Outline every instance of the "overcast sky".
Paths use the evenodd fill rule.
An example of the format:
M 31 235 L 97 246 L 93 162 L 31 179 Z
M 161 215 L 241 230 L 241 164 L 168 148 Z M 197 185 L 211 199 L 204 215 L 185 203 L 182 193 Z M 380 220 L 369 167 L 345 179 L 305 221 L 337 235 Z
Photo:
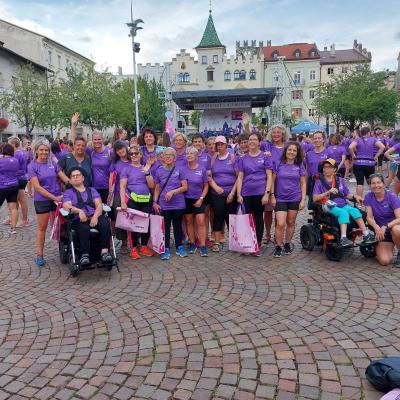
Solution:
M 400 49 L 400 0 L 236 0 L 214 0 L 212 6 L 214 22 L 221 41 L 227 47 L 227 54 L 234 54 L 236 40 L 272 41 L 273 45 L 297 42 L 315 42 L 320 50 L 334 42 L 337 49 L 351 48 L 355 38 L 372 53 L 372 66 L 376 70 L 397 68 L 397 59 Z M 0 0 L 0 18 L 45 35 L 94 60 L 99 70 L 107 67 L 116 74 L 118 66 L 122 66 L 125 73 L 130 73 L 132 69 L 132 53 L 126 23 L 130 18 L 130 0 L 67 0 L 63 1 L 47 0 Z M 208 19 L 209 0 L 133 0 L 134 18 L 142 18 L 145 23 L 137 37 L 142 49 L 138 57 L 140 63 L 169 61 L 179 50 L 185 48 L 195 54 L 193 49 L 200 41 Z

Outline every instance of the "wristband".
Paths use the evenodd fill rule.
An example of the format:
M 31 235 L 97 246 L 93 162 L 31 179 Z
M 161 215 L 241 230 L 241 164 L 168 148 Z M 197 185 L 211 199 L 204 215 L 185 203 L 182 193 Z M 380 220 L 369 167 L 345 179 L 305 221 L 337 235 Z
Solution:
M 152 175 L 148 172 L 146 173 L 145 174 L 146 177 Z
M 204 200 L 204 197 L 202 196 L 198 199 L 203 200 Z

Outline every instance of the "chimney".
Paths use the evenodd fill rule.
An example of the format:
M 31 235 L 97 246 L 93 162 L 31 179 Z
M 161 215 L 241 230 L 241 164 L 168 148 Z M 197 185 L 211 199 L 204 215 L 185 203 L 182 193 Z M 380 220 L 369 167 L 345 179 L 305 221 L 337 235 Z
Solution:
M 118 68 L 118 75 L 121 76 L 122 74 L 122 68 L 120 65 Z
M 362 51 L 362 45 L 360 42 L 358 45 L 358 49 L 361 53 Z
M 4 42 L 0 41 L 0 47 L 4 47 Z
M 335 57 L 335 44 L 333 43 L 330 47 L 330 55 L 331 57 Z
M 324 46 L 324 51 L 327 51 L 327 46 Z
M 353 44 L 353 48 L 355 49 L 359 48 L 358 47 L 357 39 L 354 39 Z
M 267 40 L 267 47 L 271 47 L 271 40 Z

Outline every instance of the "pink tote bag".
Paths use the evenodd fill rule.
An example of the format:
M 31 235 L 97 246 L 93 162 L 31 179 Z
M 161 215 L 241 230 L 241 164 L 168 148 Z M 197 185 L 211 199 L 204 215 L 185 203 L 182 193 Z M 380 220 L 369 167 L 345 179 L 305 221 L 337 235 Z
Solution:
M 229 250 L 242 253 L 253 253 L 259 250 L 259 247 L 257 241 L 255 226 L 253 216 L 252 214 L 245 214 L 243 207 L 238 207 L 238 215 L 230 214 L 229 217 Z
M 165 249 L 165 236 L 164 217 L 159 215 L 152 214 L 150 217 L 150 239 L 148 245 L 152 250 L 159 254 L 164 253 Z
M 126 231 L 142 233 L 147 233 L 149 229 L 149 214 L 133 209 L 127 208 L 127 210 L 122 212 L 120 207 L 118 207 L 117 210 L 118 211 L 116 221 L 116 227 Z

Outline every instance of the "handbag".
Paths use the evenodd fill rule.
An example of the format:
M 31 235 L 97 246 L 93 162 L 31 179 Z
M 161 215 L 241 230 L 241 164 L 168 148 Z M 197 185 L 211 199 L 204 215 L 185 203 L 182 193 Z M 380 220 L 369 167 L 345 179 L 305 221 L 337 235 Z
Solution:
M 58 201 L 56 210 L 55 215 L 52 226 L 51 234 L 50 236 L 51 240 L 58 241 L 60 240 L 60 235 L 62 222 L 62 218 L 60 212 L 61 207 L 62 209 L 62 203 Z
M 148 243 L 148 247 L 152 249 L 155 253 L 161 254 L 165 252 L 165 236 L 164 217 L 159 215 L 151 214 L 150 217 L 150 238 Z
M 129 208 L 128 207 L 126 211 L 122 211 L 120 207 L 118 207 L 117 210 L 118 211 L 116 221 L 116 228 L 131 232 L 147 233 L 149 229 L 149 214 L 133 209 Z
M 236 215 L 231 213 L 229 216 L 229 250 L 238 252 L 243 253 L 253 253 L 259 251 L 259 246 L 257 240 L 254 219 L 252 214 L 246 214 L 245 210 L 243 205 L 238 207 L 238 211 Z

